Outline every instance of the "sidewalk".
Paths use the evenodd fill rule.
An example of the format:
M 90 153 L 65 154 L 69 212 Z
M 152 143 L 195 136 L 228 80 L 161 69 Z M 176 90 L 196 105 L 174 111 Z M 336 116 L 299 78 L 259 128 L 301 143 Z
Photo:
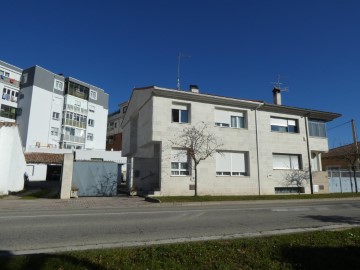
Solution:
M 58 209 L 84 209 L 89 208 L 93 209 L 100 208 L 123 208 L 138 207 L 147 205 L 151 205 L 152 203 L 145 201 L 145 198 L 134 196 L 127 196 L 123 196 L 111 197 L 82 197 L 74 199 L 68 199 L 64 200 L 56 199 L 19 199 L 19 198 L 10 196 L 6 198 L 0 199 L 0 210 L 10 210 L 36 210 L 41 209 L 45 210 Z

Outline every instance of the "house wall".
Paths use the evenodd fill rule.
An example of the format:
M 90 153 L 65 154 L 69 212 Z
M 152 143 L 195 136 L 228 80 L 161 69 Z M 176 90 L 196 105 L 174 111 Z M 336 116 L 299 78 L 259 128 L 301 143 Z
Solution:
M 21 141 L 19 136 L 18 127 L 14 125 L 15 126 L 0 127 L 0 173 L 1 171 L 0 180 L 0 195 L 6 194 L 10 191 L 19 191 L 23 189 L 24 185 L 24 174 L 26 170 L 26 164 L 24 155 L 22 150 Z
M 305 116 L 293 115 L 254 109 L 256 104 L 249 108 L 204 102 L 169 98 L 167 97 L 153 96 L 150 101 L 139 95 L 140 91 L 134 91 L 129 107 L 132 111 L 124 122 L 123 128 L 123 154 L 137 158 L 134 164 L 134 172 L 138 171 L 140 175 L 134 174 L 134 180 L 138 188 L 151 189 L 151 183 L 143 183 L 138 180 L 143 170 L 149 166 L 144 158 L 155 157 L 148 146 L 161 141 L 161 150 L 159 180 L 158 186 L 162 189 L 156 194 L 161 196 L 184 195 L 193 195 L 194 191 L 192 187 L 195 183 L 194 172 L 187 176 L 171 176 L 171 157 L 172 141 L 176 141 L 184 128 L 204 122 L 208 125 L 209 131 L 222 141 L 221 151 L 246 152 L 248 176 L 216 176 L 216 157 L 210 157 L 199 164 L 198 169 L 198 195 L 234 195 L 275 194 L 275 187 L 286 187 L 285 177 L 291 170 L 278 170 L 273 168 L 273 154 L 291 154 L 300 156 L 300 166 L 305 169 L 309 168 L 308 159 L 308 152 Z M 244 113 L 246 120 L 245 128 L 228 128 L 215 126 L 215 109 L 221 109 Z M 299 133 L 276 132 L 271 131 L 270 117 L 283 118 L 297 120 Z M 190 123 L 171 123 L 171 112 L 173 104 L 179 104 L 188 106 Z M 309 141 L 310 151 L 328 151 L 327 138 L 310 137 Z M 305 193 L 310 193 L 310 184 L 305 186 Z M 153 181 L 153 189 L 157 188 L 156 181 Z M 258 143 L 255 135 L 258 134 Z M 131 106 L 137 104 L 136 108 Z
M 35 164 L 29 163 L 28 165 L 27 163 L 26 170 L 28 174 L 29 180 L 30 181 L 46 181 L 47 171 L 47 164 Z

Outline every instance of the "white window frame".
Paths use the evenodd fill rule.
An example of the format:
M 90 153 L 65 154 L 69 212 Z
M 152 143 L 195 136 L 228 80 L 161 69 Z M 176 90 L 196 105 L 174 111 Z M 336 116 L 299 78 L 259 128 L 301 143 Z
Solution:
M 52 119 L 55 120 L 59 121 L 60 119 L 60 113 L 58 112 L 53 112 L 52 115 Z
M 174 123 L 190 123 L 190 112 L 189 105 L 185 104 L 172 104 L 171 113 L 171 122 Z M 178 117 L 179 121 L 174 121 L 173 118 L 174 111 L 177 111 L 178 115 Z M 182 114 L 183 110 L 185 112 L 186 110 L 187 114 L 187 120 L 186 122 L 183 118 L 182 120 Z
M 186 150 L 180 149 L 172 149 L 171 152 L 171 176 L 175 176 L 179 177 L 188 176 L 190 175 L 190 161 L 188 156 L 186 152 Z
M 294 134 L 299 133 L 299 123 L 297 119 L 291 119 L 279 117 L 275 117 L 271 116 L 270 119 L 270 129 L 272 132 L 289 133 Z M 285 130 L 273 130 L 273 126 L 276 127 L 282 127 L 287 129 Z M 294 131 L 290 131 L 289 128 L 290 126 L 295 127 L 296 130 Z
M 59 91 L 63 91 L 64 85 L 65 84 L 61 81 L 56 79 L 54 79 L 54 89 Z
M 276 170 L 301 170 L 302 168 L 302 159 L 300 154 L 289 154 L 277 153 L 273 153 L 272 157 L 273 159 L 273 169 Z M 282 161 L 278 161 L 282 158 L 285 161 L 281 163 L 283 164 L 278 164 Z
M 222 127 L 239 129 L 243 129 L 246 128 L 246 116 L 245 118 L 246 113 L 245 112 L 231 111 L 223 109 L 217 108 L 215 108 L 215 126 Z M 232 120 L 232 119 L 234 116 L 236 120 L 235 125 Z M 239 121 L 241 117 L 242 121 Z M 243 126 L 240 124 L 243 123 Z
M 93 90 L 90 89 L 89 96 L 91 99 L 96 100 L 97 100 L 97 92 Z
M 216 168 L 216 176 L 224 176 L 228 177 L 233 176 L 249 176 L 248 167 L 248 152 L 238 152 L 223 151 L 219 152 L 216 152 L 215 156 Z M 226 165 L 220 163 L 224 163 L 224 161 L 229 163 L 227 164 Z M 238 161 L 242 162 L 242 165 L 240 162 L 238 165 Z

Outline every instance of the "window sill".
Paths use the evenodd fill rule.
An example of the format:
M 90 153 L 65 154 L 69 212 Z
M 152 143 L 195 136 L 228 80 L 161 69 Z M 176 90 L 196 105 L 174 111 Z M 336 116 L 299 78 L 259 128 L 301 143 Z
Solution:
M 272 133 L 276 133 L 287 134 L 300 134 L 300 132 L 292 132 L 278 131 L 273 131 L 271 130 Z

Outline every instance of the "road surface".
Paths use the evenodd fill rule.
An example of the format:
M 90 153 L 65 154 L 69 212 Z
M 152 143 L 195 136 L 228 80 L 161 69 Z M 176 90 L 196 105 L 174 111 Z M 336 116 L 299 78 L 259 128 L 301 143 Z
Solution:
M 298 201 L 214 203 L 200 205 L 195 203 L 178 205 L 156 204 L 149 206 L 123 208 L 83 209 L 19 210 L 2 210 L 0 205 L 0 253 L 25 254 L 99 248 L 132 246 L 202 240 L 255 236 L 323 229 L 333 229 L 360 225 L 360 200 L 312 201 L 304 200 Z

